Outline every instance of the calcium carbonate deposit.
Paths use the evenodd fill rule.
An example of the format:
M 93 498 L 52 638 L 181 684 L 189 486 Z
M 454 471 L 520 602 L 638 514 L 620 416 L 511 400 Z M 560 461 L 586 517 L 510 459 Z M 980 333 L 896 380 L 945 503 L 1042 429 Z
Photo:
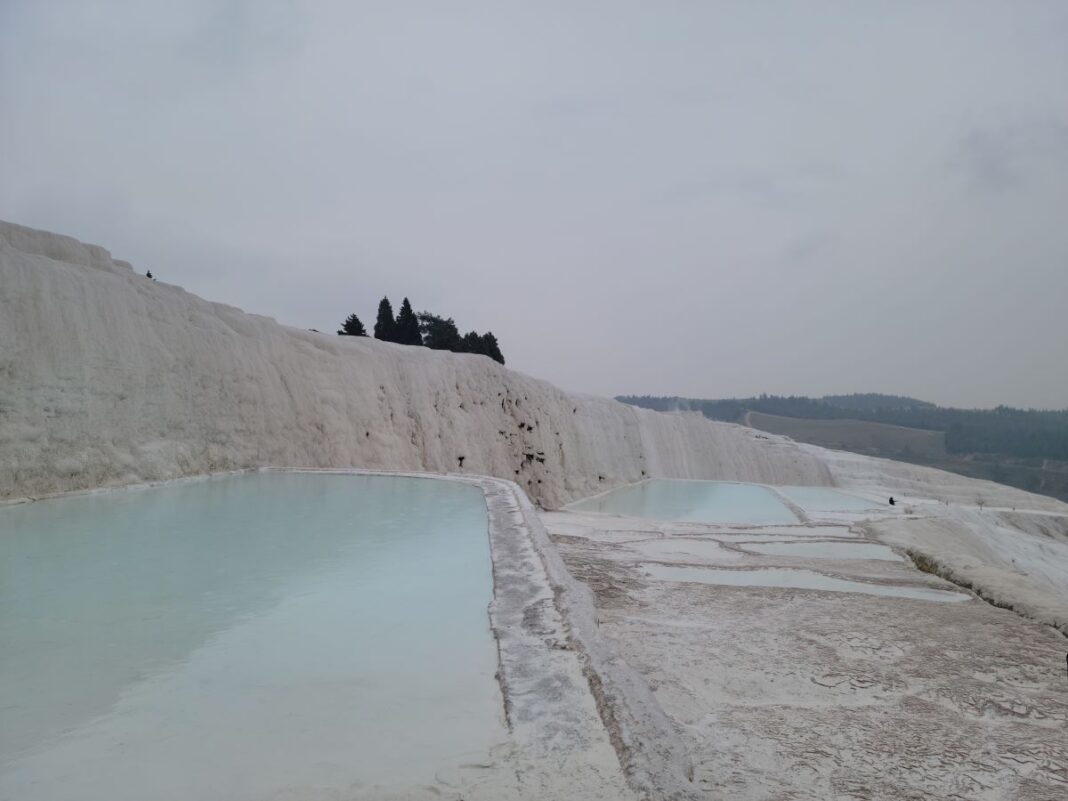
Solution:
M 1068 686 L 1064 659 L 1068 630 L 1068 505 L 1049 498 L 922 467 L 829 450 L 687 413 L 659 413 L 558 389 L 481 357 L 294 329 L 146 278 L 101 248 L 45 232 L 0 222 L 0 502 L 254 468 L 329 468 L 446 474 L 480 488 L 488 511 L 494 590 L 487 620 L 494 637 L 507 737 L 482 761 L 399 798 L 495 799 L 884 799 L 949 798 L 1018 801 L 1068 797 Z M 752 483 L 732 492 L 774 503 L 781 515 L 717 515 L 715 503 L 688 520 L 658 518 L 659 507 L 610 508 L 607 500 L 551 510 L 628 485 L 621 496 L 642 497 L 663 484 L 641 484 L 655 478 Z M 320 797 L 307 784 L 282 797 Z
M 0 447 L 0 499 L 265 465 L 457 471 L 492 475 L 517 481 L 531 498 L 549 508 L 647 475 L 699 478 L 731 478 L 768 483 L 827 485 L 833 480 L 826 466 L 792 442 L 732 425 L 710 423 L 697 415 L 663 415 L 595 397 L 567 394 L 547 383 L 504 368 L 488 358 L 305 331 L 200 298 L 172 285 L 147 279 L 103 249 L 51 234 L 0 222 L 0 408 L 4 425 Z

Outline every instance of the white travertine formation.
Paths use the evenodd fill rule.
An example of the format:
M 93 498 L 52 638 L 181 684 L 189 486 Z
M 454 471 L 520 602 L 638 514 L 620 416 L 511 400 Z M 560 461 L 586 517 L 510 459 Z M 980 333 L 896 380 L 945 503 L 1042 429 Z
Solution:
M 916 508 L 915 518 L 880 527 L 888 540 L 933 559 L 947 575 L 990 589 L 1000 601 L 1063 628 L 1068 617 L 1068 593 L 1062 582 L 1039 579 L 1041 562 L 1065 546 L 1068 534 L 1057 526 L 1068 506 L 1049 498 L 924 467 L 828 450 L 689 413 L 661 414 L 597 397 L 571 394 L 480 357 L 295 329 L 145 278 L 98 246 L 0 221 L 0 500 L 270 465 L 469 473 L 512 479 L 546 509 L 643 477 L 723 479 L 773 484 L 838 485 L 877 499 L 893 494 Z M 994 530 L 973 515 L 981 503 L 986 518 L 1002 508 L 995 535 L 1008 545 L 996 550 L 985 545 Z M 1030 514 L 1004 518 L 1015 507 Z
M 507 369 L 482 356 L 454 354 L 291 328 L 144 278 L 97 246 L 0 222 L 0 500 L 255 466 L 338 467 L 488 474 L 517 481 L 534 501 L 549 508 L 642 476 L 739 479 L 770 483 L 831 484 L 830 474 L 820 460 L 789 441 L 693 415 L 663 415 L 601 398 L 568 394 L 547 383 Z
M 645 687 L 623 697 L 649 699 L 636 710 L 657 708 L 677 737 L 653 739 L 686 756 L 685 788 L 701 799 L 824 801 L 828 799 L 972 799 L 986 801 L 1038 801 L 1067 797 L 1068 701 L 1065 691 L 1064 638 L 1049 628 L 983 602 L 905 561 L 865 558 L 872 545 L 860 529 L 870 512 L 853 511 L 835 527 L 823 523 L 726 529 L 719 524 L 682 523 L 569 511 L 539 515 L 569 573 L 584 580 L 599 635 Z M 661 759 L 655 774 L 658 790 L 680 772 Z M 805 554 L 819 537 L 838 553 Z M 752 540 L 794 548 L 761 554 Z M 1016 532 L 1004 531 L 1004 547 L 1012 548 Z M 639 754 L 657 753 L 642 742 Z M 673 797 L 662 791 L 644 797 Z
M 658 797 L 684 799 L 711 788 L 740 797 L 766 797 L 777 785 L 809 783 L 820 798 L 839 775 L 882 775 L 886 753 L 915 753 L 882 740 L 898 729 L 850 713 L 855 705 L 911 700 L 916 693 L 942 698 L 965 722 L 928 730 L 931 744 L 964 725 L 982 743 L 986 716 L 1035 718 L 1038 727 L 1062 725 L 1065 713 L 1046 697 L 1015 699 L 1021 669 L 1041 676 L 1058 636 L 982 604 L 930 604 L 924 619 L 952 647 L 942 648 L 950 691 L 928 675 L 940 656 L 927 629 L 911 625 L 917 601 L 824 593 L 797 599 L 772 590 L 721 593 L 683 582 L 656 582 L 640 565 L 665 556 L 631 544 L 637 537 L 702 537 L 699 555 L 669 548 L 668 561 L 727 559 L 727 568 L 764 567 L 797 558 L 732 548 L 743 541 L 828 536 L 847 542 L 864 534 L 909 552 L 917 563 L 993 601 L 1068 633 L 1068 506 L 1053 499 L 928 468 L 829 450 L 686 413 L 663 414 L 564 391 L 483 358 L 299 330 L 147 279 L 99 247 L 0 221 L 0 501 L 269 465 L 472 474 L 488 495 L 495 570 L 494 624 L 516 749 L 464 792 L 470 798 Z M 799 526 L 741 529 L 547 513 L 539 518 L 512 486 L 476 478 L 476 474 L 508 478 L 546 509 L 647 477 L 736 480 L 772 485 L 835 485 L 878 502 L 873 512 L 804 512 Z M 1060 749 L 1044 757 L 1042 783 L 1030 778 L 1032 750 L 1011 751 L 1029 736 L 998 723 L 1016 769 L 989 798 L 1016 798 L 1028 780 L 1044 794 L 1052 782 L 1064 783 Z M 908 562 L 853 560 L 834 567 L 860 581 L 919 580 Z M 991 694 L 977 687 L 988 675 L 974 672 L 961 690 L 962 653 L 991 664 L 1025 650 L 1029 662 L 990 669 L 1009 689 Z M 921 763 L 901 762 L 917 788 L 961 787 L 956 773 L 931 764 L 924 742 Z M 816 680 L 795 668 L 799 655 L 819 667 L 836 653 L 845 666 Z M 843 726 L 855 727 L 829 757 L 810 737 L 834 738 Z M 994 653 L 986 642 L 994 626 L 1016 646 Z M 786 660 L 766 659 L 799 631 L 804 635 Z M 900 675 L 925 674 L 916 688 L 886 671 L 907 658 Z M 797 761 L 782 771 L 783 743 L 796 743 Z M 731 648 L 744 651 L 735 667 L 718 664 Z M 750 721 L 773 721 L 766 735 L 747 731 Z M 612 758 L 613 751 L 631 784 L 625 790 Z M 820 730 L 796 709 L 816 709 Z M 959 741 L 945 744 L 956 766 Z M 568 716 L 567 738 L 557 722 Z M 779 717 L 776 704 L 795 710 Z
M 828 450 L 689 413 L 662 414 L 591 396 L 570 394 L 481 357 L 294 329 L 223 304 L 208 302 L 173 285 L 149 280 L 99 246 L 0 221 L 0 500 L 259 466 L 338 467 L 493 475 L 514 481 L 546 509 L 643 477 L 723 479 L 773 484 L 839 485 L 878 499 L 893 494 L 916 506 L 922 520 L 901 521 L 889 539 L 930 557 L 959 578 L 995 587 L 998 599 L 1065 627 L 1068 598 L 1062 582 L 1039 581 L 1058 599 L 1054 611 L 1032 591 L 1033 580 L 1012 580 L 1065 544 L 1065 532 L 1035 534 L 1028 526 L 1002 519 L 996 534 L 1020 545 L 996 550 L 983 545 L 992 529 L 973 516 L 973 509 L 1017 508 L 1058 518 L 1068 507 L 1056 500 L 927 468 Z
M 900 502 L 892 514 L 874 516 L 865 526 L 867 531 L 887 543 L 902 547 L 926 562 L 925 567 L 958 584 L 969 587 L 989 601 L 1051 625 L 1068 635 L 1068 503 L 987 481 L 973 479 L 925 467 L 801 445 L 828 465 L 837 484 L 874 498 L 896 495 Z

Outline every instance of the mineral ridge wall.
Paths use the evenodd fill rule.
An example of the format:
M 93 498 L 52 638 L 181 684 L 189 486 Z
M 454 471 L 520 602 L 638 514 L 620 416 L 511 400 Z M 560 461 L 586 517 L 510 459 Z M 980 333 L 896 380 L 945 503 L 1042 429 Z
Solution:
M 788 440 L 692 415 L 665 415 L 590 396 L 571 394 L 476 355 L 457 354 L 295 329 L 145 278 L 102 248 L 46 232 L 0 222 L 0 498 L 15 498 L 256 466 L 339 467 L 487 474 L 517 481 L 534 501 L 549 509 L 618 484 L 653 476 L 829 485 L 833 478 L 821 459 Z

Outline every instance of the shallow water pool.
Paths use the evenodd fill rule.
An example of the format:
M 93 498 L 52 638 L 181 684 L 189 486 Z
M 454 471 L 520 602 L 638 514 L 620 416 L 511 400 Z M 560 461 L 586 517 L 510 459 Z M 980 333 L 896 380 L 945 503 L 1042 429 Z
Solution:
M 859 542 L 815 541 L 811 542 L 795 541 L 793 542 L 749 542 L 739 543 L 739 547 L 745 550 L 761 554 L 825 559 L 870 560 L 903 561 L 902 557 L 885 545 L 875 543 Z
M 645 558 L 652 559 L 684 561 L 691 558 L 718 561 L 736 561 L 744 555 L 737 551 L 731 550 L 712 540 L 701 540 L 685 538 L 668 538 L 629 543 L 627 547 L 637 551 Z
M 463 763 L 484 760 L 489 748 L 504 737 L 496 655 L 487 615 L 492 589 L 486 511 L 480 489 L 452 482 L 394 477 L 264 473 L 54 500 L 0 510 L 0 798 L 22 801 L 329 798 L 425 784 Z
M 776 489 L 807 512 L 859 512 L 880 509 L 881 504 L 850 494 L 837 490 L 821 487 L 783 486 Z
M 799 523 L 797 517 L 771 491 L 758 485 L 711 481 L 660 480 L 656 479 L 618 488 L 601 495 L 579 501 L 569 507 L 573 511 L 603 513 L 644 518 L 690 522 L 738 524 L 768 524 Z
M 804 569 L 768 568 L 737 570 L 711 568 L 670 566 L 651 563 L 643 566 L 644 571 L 651 577 L 663 580 L 733 586 L 764 587 L 779 587 L 909 598 L 921 600 L 951 602 L 969 600 L 970 596 L 962 593 L 908 585 L 887 585 L 843 579 Z

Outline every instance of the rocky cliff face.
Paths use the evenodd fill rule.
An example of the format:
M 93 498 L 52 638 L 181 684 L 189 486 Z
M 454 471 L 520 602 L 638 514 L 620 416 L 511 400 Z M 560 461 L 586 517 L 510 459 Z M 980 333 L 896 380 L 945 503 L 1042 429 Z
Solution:
M 346 467 L 486 474 L 516 480 L 535 501 L 548 508 L 645 476 L 741 480 L 767 483 L 832 484 L 831 474 L 819 455 L 782 438 L 688 414 L 664 415 L 596 397 L 568 394 L 547 383 L 504 368 L 487 358 L 304 331 L 143 278 L 103 249 L 45 232 L 0 222 L 0 498 L 12 498 L 256 466 Z

